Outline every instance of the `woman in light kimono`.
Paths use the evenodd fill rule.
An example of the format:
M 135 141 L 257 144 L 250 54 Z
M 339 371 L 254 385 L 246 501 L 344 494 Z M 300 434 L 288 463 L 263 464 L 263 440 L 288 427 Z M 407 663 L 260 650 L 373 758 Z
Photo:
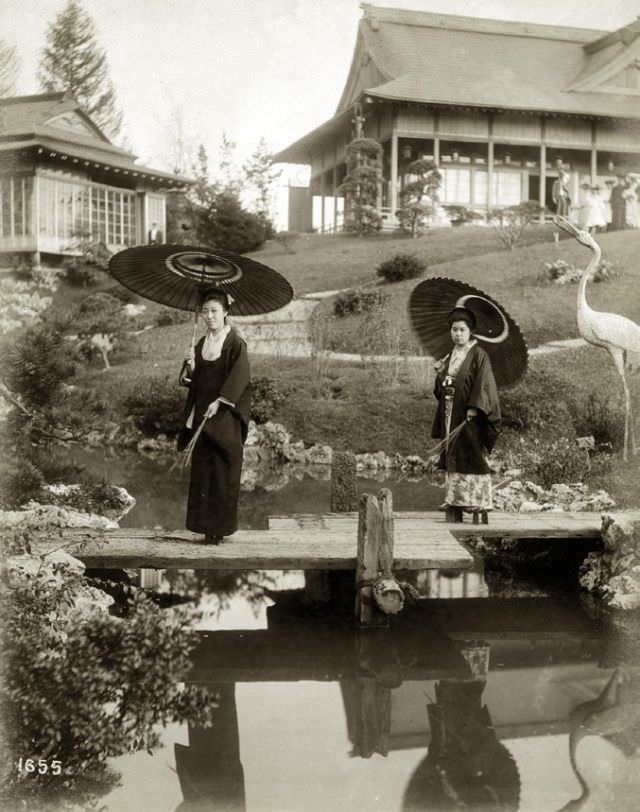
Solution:
M 487 354 L 472 336 L 476 324 L 474 313 L 465 307 L 455 307 L 448 319 L 453 345 L 452 351 L 436 366 L 437 372 L 434 391 L 438 404 L 432 430 L 432 437 L 446 440 L 445 447 L 440 458 L 440 467 L 446 471 L 446 487 L 445 502 L 447 521 L 461 522 L 463 510 L 472 511 L 476 523 L 480 516 L 485 524 L 488 520 L 486 512 L 492 508 L 492 499 L 490 470 L 485 457 L 492 449 L 496 439 L 501 415 L 497 388 L 490 360 Z

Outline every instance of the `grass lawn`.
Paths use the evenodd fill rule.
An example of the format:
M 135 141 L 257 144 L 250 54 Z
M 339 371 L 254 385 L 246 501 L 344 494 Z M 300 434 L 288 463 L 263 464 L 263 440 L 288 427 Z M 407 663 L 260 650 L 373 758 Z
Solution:
M 584 268 L 592 256 L 590 251 L 573 240 L 563 240 L 559 244 L 551 241 L 518 247 L 512 251 L 503 250 L 444 261 L 436 266 L 431 265 L 425 276 L 441 276 L 459 279 L 482 289 L 500 301 L 519 324 L 530 347 L 561 338 L 577 337 L 576 308 L 577 284 L 559 285 L 544 282 L 541 277 L 544 262 L 560 259 Z M 420 280 L 415 279 L 387 285 L 382 288 L 389 297 L 383 312 L 338 318 L 332 317 L 332 300 L 321 303 L 315 313 L 315 333 L 324 346 L 330 349 L 354 353 L 415 352 L 419 349 L 408 322 L 407 307 L 410 292 Z M 619 275 L 611 281 L 590 284 L 587 293 L 590 304 L 594 309 L 622 314 L 640 323 L 640 231 L 626 231 L 598 235 L 604 258 L 613 263 Z M 456 238 L 462 229 L 454 229 L 450 236 Z
M 402 234 L 386 233 L 363 238 L 347 234 L 325 235 L 302 234 L 293 245 L 294 253 L 288 253 L 277 241 L 269 241 L 260 251 L 247 255 L 278 270 L 291 282 L 297 295 L 316 291 L 341 289 L 376 282 L 376 266 L 397 253 L 412 253 L 424 261 L 428 268 L 467 257 L 490 254 L 501 250 L 501 243 L 494 227 L 465 226 L 463 227 L 434 229 L 415 239 Z M 524 235 L 522 245 L 530 245 L 551 240 L 551 227 L 534 224 L 528 227 Z

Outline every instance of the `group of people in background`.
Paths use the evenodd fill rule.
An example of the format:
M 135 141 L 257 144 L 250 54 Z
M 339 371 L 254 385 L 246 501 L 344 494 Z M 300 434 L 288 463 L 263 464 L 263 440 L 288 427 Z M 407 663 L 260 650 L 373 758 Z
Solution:
M 638 204 L 640 176 L 634 174 L 620 175 L 613 179 L 605 181 L 604 185 L 584 183 L 580 186 L 581 193 L 577 201 L 572 201 L 570 191 L 570 175 L 565 169 L 561 169 L 551 191 L 556 214 L 576 220 L 580 226 L 592 233 L 605 230 L 619 230 L 640 227 L 640 215 Z

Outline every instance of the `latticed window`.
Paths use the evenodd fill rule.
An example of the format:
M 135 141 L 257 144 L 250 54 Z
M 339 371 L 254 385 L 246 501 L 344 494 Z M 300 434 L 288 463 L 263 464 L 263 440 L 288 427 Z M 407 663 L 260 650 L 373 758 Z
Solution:
M 39 185 L 39 236 L 45 239 L 55 240 L 59 250 L 71 250 L 75 242 L 89 238 L 117 248 L 136 244 L 136 219 L 135 192 L 77 180 L 42 175 L 38 177 Z
M 33 189 L 33 177 L 25 175 L 18 175 L 14 176 L 3 176 L 0 180 L 0 236 L 9 238 L 26 236 L 32 234 L 31 219 L 31 213 Z

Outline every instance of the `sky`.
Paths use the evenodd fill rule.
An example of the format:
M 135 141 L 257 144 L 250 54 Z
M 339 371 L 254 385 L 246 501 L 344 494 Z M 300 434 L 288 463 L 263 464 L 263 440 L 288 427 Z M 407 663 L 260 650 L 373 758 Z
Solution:
M 212 159 L 218 154 L 223 131 L 237 144 L 236 159 L 245 160 L 263 136 L 270 150 L 280 150 L 333 115 L 347 77 L 361 15 L 360 0 L 133 0 L 83 0 L 82 4 L 93 19 L 100 44 L 107 50 L 110 74 L 124 118 L 126 143 L 147 165 L 170 169 L 176 132 L 182 128 L 185 141 L 191 148 L 203 143 Z M 640 0 L 389 0 L 377 0 L 375 4 L 435 12 L 612 30 L 640 17 Z M 17 90 L 19 94 L 38 93 L 37 67 L 47 28 L 67 0 L 0 0 L 0 35 L 8 44 L 17 46 L 21 64 Z

